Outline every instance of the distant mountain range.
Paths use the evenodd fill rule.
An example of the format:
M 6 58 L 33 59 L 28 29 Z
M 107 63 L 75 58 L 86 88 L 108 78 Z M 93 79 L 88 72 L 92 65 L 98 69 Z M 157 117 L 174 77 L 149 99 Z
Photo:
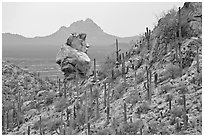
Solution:
M 69 35 L 74 32 L 79 33 L 83 32 L 87 34 L 87 41 L 91 46 L 89 50 L 89 54 L 92 59 L 95 58 L 101 61 L 105 58 L 104 57 L 113 52 L 114 52 L 115 48 L 115 40 L 118 39 L 119 43 L 119 48 L 121 48 L 123 52 L 124 51 L 128 50 L 130 47 L 130 41 L 132 40 L 136 41 L 139 37 L 138 36 L 128 37 L 119 37 L 105 33 L 94 21 L 88 18 L 84 22 L 83 20 L 77 21 L 73 23 L 68 27 L 62 26 L 59 30 L 52 34 L 47 36 L 41 37 L 27 38 L 23 36 L 17 34 L 5 33 L 2 34 L 2 56 L 4 57 L 23 58 L 40 58 L 51 59 L 55 60 L 56 55 L 59 50 L 61 46 L 61 45 L 65 43 Z

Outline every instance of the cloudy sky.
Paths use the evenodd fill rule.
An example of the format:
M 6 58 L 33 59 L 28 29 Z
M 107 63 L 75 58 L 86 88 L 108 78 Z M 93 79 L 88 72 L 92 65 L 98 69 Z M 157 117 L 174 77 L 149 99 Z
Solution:
M 26 37 L 45 36 L 53 33 L 58 30 L 61 26 L 65 26 L 69 27 L 70 24 L 78 20 L 85 20 L 86 18 L 90 18 L 97 24 L 106 32 L 110 34 L 123 37 L 136 35 L 144 32 L 147 26 L 151 28 L 157 23 L 157 17 L 159 17 L 165 12 L 173 8 L 178 9 L 179 6 L 183 6 L 183 2 L 171 2 L 173 3 L 167 2 L 152 2 L 154 3 L 146 2 L 142 3 L 136 2 L 118 3 L 120 2 L 105 2 L 101 3 L 85 2 L 86 3 L 79 2 L 75 3 L 67 2 L 40 2 L 36 3 L 30 2 L 29 3 L 23 2 L 16 2 L 18 3 L 10 2 L 2 2 L 2 31 L 3 33 L 7 32 L 22 35 Z

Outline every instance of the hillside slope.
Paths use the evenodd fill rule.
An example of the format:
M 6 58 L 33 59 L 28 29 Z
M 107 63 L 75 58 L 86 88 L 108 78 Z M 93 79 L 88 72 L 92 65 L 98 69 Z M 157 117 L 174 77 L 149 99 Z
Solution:
M 125 64 L 115 65 L 115 60 L 110 59 L 105 62 L 98 71 L 97 76 L 98 81 L 94 82 L 94 77 L 90 76 L 83 80 L 79 80 L 77 85 L 75 81 L 68 82 L 66 86 L 58 81 L 57 86 L 54 81 L 50 86 L 42 86 L 48 87 L 42 92 L 45 96 L 39 96 L 41 92 L 37 89 L 33 88 L 33 93 L 36 97 L 34 100 L 42 99 L 41 106 L 37 109 L 33 106 L 24 108 L 21 112 L 23 116 L 29 117 L 29 119 L 23 118 L 18 130 L 15 125 L 13 130 L 10 126 L 5 130 L 5 134 L 47 134 L 51 135 L 64 134 L 68 135 L 73 134 L 82 135 L 86 134 L 107 135 L 151 135 L 155 134 L 160 135 L 202 135 L 202 43 L 201 16 L 202 3 L 191 3 L 187 2 L 181 9 L 181 21 L 182 35 L 179 60 L 177 57 L 176 49 L 178 44 L 178 39 L 177 35 L 178 29 L 177 23 L 178 15 L 178 11 L 171 11 L 165 16 L 159 20 L 158 24 L 151 33 L 149 51 L 147 41 L 144 36 L 137 47 L 130 49 L 128 54 L 124 58 Z M 5 85 L 9 78 L 11 82 L 15 79 L 13 75 L 20 76 L 15 69 L 10 70 L 7 63 L 3 62 L 3 78 L 3 93 L 9 93 L 7 89 L 12 89 L 9 84 Z M 30 91 L 25 85 L 22 85 L 21 94 Z M 12 114 L 13 107 L 8 112 Z M 110 112 L 107 119 L 108 108 Z M 3 105 L 9 104 L 3 101 Z M 127 66 L 124 69 L 123 65 Z

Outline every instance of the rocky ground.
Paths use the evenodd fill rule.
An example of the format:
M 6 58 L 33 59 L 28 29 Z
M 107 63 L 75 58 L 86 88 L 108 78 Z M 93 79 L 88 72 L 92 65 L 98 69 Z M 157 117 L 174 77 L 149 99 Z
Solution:
M 98 82 L 93 82 L 93 75 L 84 80 L 79 80 L 77 86 L 75 81 L 68 82 L 65 89 L 63 83 L 58 81 L 52 81 L 48 79 L 41 79 L 37 76 L 22 69 L 6 61 L 2 61 L 2 88 L 3 118 L 3 134 L 46 134 L 51 135 L 56 134 L 75 134 L 82 135 L 87 134 L 86 113 L 89 117 L 90 129 L 89 134 L 100 134 L 98 135 L 108 134 L 117 135 L 115 134 L 132 135 L 139 134 L 146 135 L 153 134 L 168 135 L 172 134 L 179 135 L 181 134 L 198 135 L 202 134 L 202 39 L 201 18 L 200 18 L 202 6 L 201 3 L 185 3 L 181 9 L 182 21 L 182 38 L 181 42 L 182 64 L 182 68 L 175 60 L 175 48 L 177 39 L 173 35 L 177 29 L 175 25 L 177 13 L 172 11 L 159 20 L 158 24 L 151 33 L 150 45 L 152 50 L 147 50 L 147 43 L 141 39 L 138 47 L 131 49 L 130 55 L 126 56 L 124 65 L 129 66 L 125 79 L 121 76 L 122 63 L 119 67 L 113 66 L 110 70 L 114 69 L 114 78 L 108 71 L 106 77 L 101 77 L 98 72 L 97 78 Z M 106 83 L 106 92 L 109 93 L 110 110 L 109 123 L 107 123 L 107 104 L 104 106 L 104 83 Z M 151 66 L 151 70 L 150 88 L 151 98 L 147 98 L 147 75 L 146 66 Z M 155 81 L 155 74 L 159 76 Z M 80 100 L 77 103 L 77 94 Z M 99 116 L 97 116 L 97 108 Z M 149 62 L 145 59 L 148 58 Z

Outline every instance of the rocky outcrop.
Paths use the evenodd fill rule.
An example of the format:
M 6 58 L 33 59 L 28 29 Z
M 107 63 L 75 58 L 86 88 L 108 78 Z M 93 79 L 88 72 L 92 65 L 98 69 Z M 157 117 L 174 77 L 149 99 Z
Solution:
M 85 77 L 87 73 L 90 68 L 90 63 L 91 61 L 87 54 L 86 55 L 89 46 L 85 41 L 85 39 L 86 37 L 81 38 L 80 35 L 81 37 L 80 33 L 79 35 L 74 34 L 69 37 L 66 44 L 62 45 L 61 49 L 60 50 L 57 55 L 56 59 L 56 63 L 60 65 L 61 69 L 64 73 L 65 78 L 69 80 L 75 78 L 77 72 L 79 75 L 77 76 Z

